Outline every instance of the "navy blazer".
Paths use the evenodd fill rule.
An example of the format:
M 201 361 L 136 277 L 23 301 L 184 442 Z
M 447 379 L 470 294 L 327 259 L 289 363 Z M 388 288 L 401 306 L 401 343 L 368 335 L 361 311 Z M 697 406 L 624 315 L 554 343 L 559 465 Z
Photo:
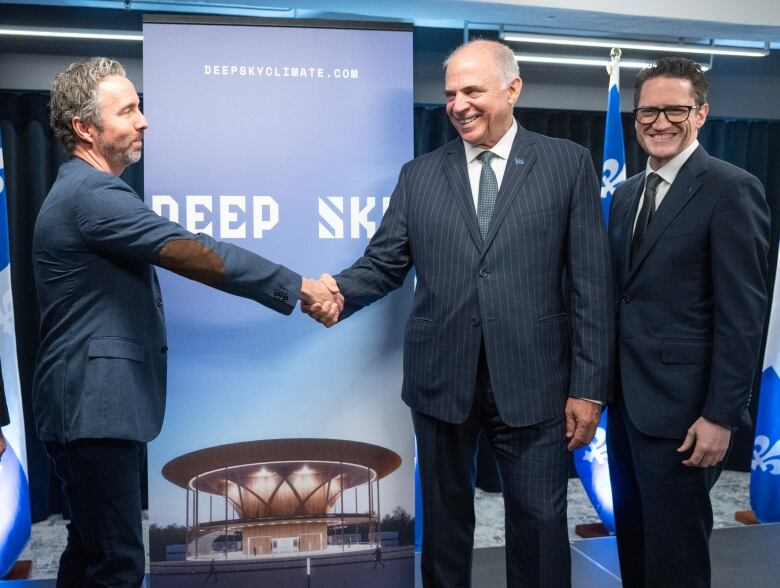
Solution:
M 686 161 L 652 219 L 632 268 L 629 257 L 633 226 L 644 185 L 645 172 L 635 175 L 617 188 L 612 205 L 609 232 L 619 302 L 617 306 L 619 379 L 618 387 L 633 424 L 646 435 L 679 440 L 700 416 L 724 425 L 750 424 L 747 409 L 759 356 L 767 304 L 767 258 L 769 243 L 769 211 L 761 183 L 746 171 L 712 157 L 700 146 Z
M 204 234 L 195 235 L 151 211 L 137 194 L 119 178 L 99 170 L 75 157 L 60 167 L 59 174 L 40 211 L 34 230 L 33 265 L 41 316 L 41 340 L 34 379 L 33 410 L 40 439 L 66 442 L 82 438 L 114 438 L 148 442 L 158 434 L 162 425 L 166 394 L 166 357 L 167 347 L 162 298 L 153 265 L 161 266 L 224 291 L 249 298 L 282 313 L 291 314 L 299 294 L 301 276 L 284 267 L 230 244 L 218 242 Z
M 414 159 L 403 167 L 387 212 L 363 256 L 336 278 L 347 302 L 342 319 L 401 285 L 410 267 L 415 266 L 417 280 L 413 308 L 405 329 L 403 399 L 413 409 L 448 422 L 464 422 L 472 408 L 480 348 L 483 339 L 493 391 L 501 418 L 511 426 L 524 426 L 561 416 L 568 396 L 608 400 L 613 349 L 612 280 L 606 235 L 602 222 L 598 185 L 589 153 L 577 144 L 529 132 L 520 126 L 510 153 L 489 231 L 484 242 L 480 234 L 469 181 L 463 143 L 459 138 L 432 152 Z

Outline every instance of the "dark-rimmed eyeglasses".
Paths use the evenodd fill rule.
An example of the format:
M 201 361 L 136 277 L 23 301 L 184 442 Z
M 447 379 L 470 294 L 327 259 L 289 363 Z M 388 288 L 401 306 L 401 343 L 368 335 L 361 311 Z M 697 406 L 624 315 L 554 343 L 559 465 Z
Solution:
M 633 112 L 635 120 L 641 124 L 653 124 L 658 118 L 663 112 L 667 119 L 671 123 L 681 123 L 686 121 L 689 117 L 692 110 L 701 108 L 701 106 L 672 106 L 664 108 L 635 108 Z

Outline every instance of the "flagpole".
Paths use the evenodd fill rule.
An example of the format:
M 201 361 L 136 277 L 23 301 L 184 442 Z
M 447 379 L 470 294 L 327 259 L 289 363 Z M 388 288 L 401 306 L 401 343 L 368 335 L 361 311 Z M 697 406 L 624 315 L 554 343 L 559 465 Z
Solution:
M 582 537 L 592 537 L 614 532 L 615 528 L 611 488 L 609 476 L 606 437 L 607 422 L 606 417 L 608 408 L 604 407 L 598 427 L 594 438 L 588 446 L 575 450 L 574 455 L 575 467 L 586 492 L 602 522 L 596 525 L 576 525 L 575 532 Z M 622 121 L 620 109 L 619 66 L 622 53 L 620 48 L 614 47 L 610 53 L 611 60 L 606 67 L 609 80 L 605 130 L 601 193 L 604 222 L 608 223 L 610 206 L 614 190 L 626 177 Z

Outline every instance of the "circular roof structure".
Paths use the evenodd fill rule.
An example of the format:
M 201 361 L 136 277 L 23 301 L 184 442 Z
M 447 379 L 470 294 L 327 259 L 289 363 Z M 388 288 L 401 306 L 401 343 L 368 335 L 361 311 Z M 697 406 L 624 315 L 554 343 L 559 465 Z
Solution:
M 171 482 L 185 489 L 224 496 L 229 499 L 243 519 L 312 516 L 327 513 L 344 490 L 373 482 L 390 474 L 400 466 L 402 461 L 397 453 L 382 447 L 362 442 L 327 439 L 277 439 L 238 443 L 207 448 L 183 455 L 167 463 L 162 470 L 163 476 Z
M 183 488 L 193 488 L 191 482 L 197 477 L 212 471 L 241 466 L 270 464 L 284 462 L 325 462 L 349 464 L 371 468 L 380 479 L 396 470 L 402 463 L 401 457 L 393 451 L 376 445 L 362 442 L 331 439 L 301 438 L 250 441 L 211 447 L 185 454 L 170 461 L 162 469 L 163 476 L 171 482 Z

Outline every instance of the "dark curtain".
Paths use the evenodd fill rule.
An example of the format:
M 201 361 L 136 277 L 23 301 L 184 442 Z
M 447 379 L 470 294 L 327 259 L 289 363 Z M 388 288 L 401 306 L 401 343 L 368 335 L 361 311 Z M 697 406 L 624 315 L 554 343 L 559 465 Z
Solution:
M 48 93 L 0 92 L 0 131 L 3 143 L 11 244 L 13 288 L 20 378 L 25 410 L 33 520 L 39 521 L 54 513 L 63 512 L 64 506 L 59 488 L 41 444 L 36 438 L 31 409 L 31 394 L 34 360 L 38 345 L 38 315 L 31 261 L 31 246 L 34 223 L 39 209 L 66 155 L 54 138 L 48 126 Z M 709 120 L 699 138 L 709 153 L 747 169 L 764 183 L 773 213 L 772 243 L 777 243 L 779 234 L 780 200 L 780 122 Z M 596 167 L 600 169 L 605 118 L 603 113 L 518 109 L 515 114 L 526 128 L 552 136 L 568 138 L 591 150 Z M 442 107 L 417 106 L 414 110 L 415 131 L 414 138 L 415 156 L 431 150 L 456 137 Z M 630 175 L 644 168 L 645 157 L 636 142 L 630 115 L 624 115 L 623 122 L 626 138 L 627 170 Z M 752 451 L 752 430 L 739 432 L 728 466 L 734 469 L 748 470 Z M 128 167 L 123 179 L 140 194 L 143 186 L 142 164 Z M 776 247 L 772 251 L 771 267 L 775 267 Z M 752 409 L 755 414 L 757 394 L 753 395 Z

